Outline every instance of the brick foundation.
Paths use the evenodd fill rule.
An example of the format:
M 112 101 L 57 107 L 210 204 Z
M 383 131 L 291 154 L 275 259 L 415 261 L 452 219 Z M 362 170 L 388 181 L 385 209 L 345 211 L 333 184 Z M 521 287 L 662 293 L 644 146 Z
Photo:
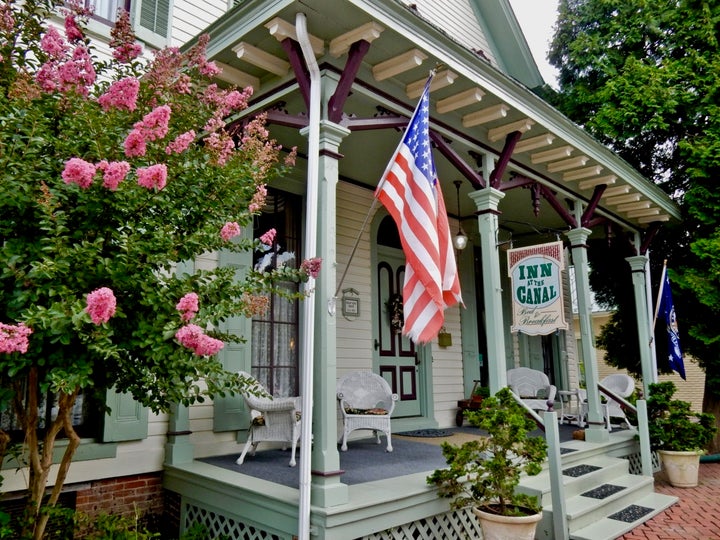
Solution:
M 164 503 L 161 472 L 152 474 L 136 475 L 91 481 L 88 488 L 76 491 L 76 510 L 92 517 L 102 513 L 129 517 L 137 515 L 144 516 L 162 514 Z

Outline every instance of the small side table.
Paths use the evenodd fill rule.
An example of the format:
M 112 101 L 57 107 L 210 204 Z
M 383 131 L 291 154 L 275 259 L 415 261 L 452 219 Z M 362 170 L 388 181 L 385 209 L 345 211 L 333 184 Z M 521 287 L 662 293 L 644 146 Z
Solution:
M 559 419 L 562 424 L 569 423 L 573 423 L 582 429 L 585 425 L 586 408 L 584 395 L 581 395 L 581 390 L 558 390 L 560 406 L 560 412 Z

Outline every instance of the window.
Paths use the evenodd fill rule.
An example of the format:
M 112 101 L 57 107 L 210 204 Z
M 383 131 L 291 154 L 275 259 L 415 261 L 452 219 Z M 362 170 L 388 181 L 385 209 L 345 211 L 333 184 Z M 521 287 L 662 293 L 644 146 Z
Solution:
M 273 395 L 284 397 L 298 395 L 299 388 L 298 371 L 299 343 L 298 345 L 299 310 L 298 301 L 289 301 L 274 294 L 269 300 L 269 308 L 264 315 L 254 317 L 252 321 L 252 373 Z M 268 188 L 268 195 L 261 215 L 256 218 L 254 229 L 254 237 L 259 237 L 273 227 L 276 231 L 273 246 L 264 253 L 256 253 L 253 262 L 254 268 L 258 270 L 286 265 L 297 267 L 301 260 L 300 218 L 301 198 L 291 194 Z M 286 282 L 279 285 L 291 292 L 298 291 L 298 283 Z
M 161 48 L 168 44 L 171 23 L 172 0 L 85 0 L 85 7 L 94 9 L 93 19 L 108 24 L 114 23 L 117 17 L 117 13 L 120 8 L 124 9 L 130 13 L 133 26 L 137 38 L 157 48 Z
M 77 398 L 71 414 L 73 428 L 82 439 L 92 439 L 97 442 L 136 440 L 147 437 L 147 428 L 148 410 L 137 402 L 128 394 L 119 394 L 112 390 L 107 390 L 104 402 L 97 396 L 81 393 Z M 39 398 L 39 425 L 41 432 L 57 417 L 57 396 L 47 391 Z M 10 435 L 14 442 L 22 442 L 24 435 L 16 419 L 10 403 L 4 403 L 0 413 L 0 428 Z M 106 406 L 111 409 L 110 413 L 105 412 Z M 2 384 L 3 389 L 11 385 Z M 59 438 L 66 436 L 61 432 Z
M 118 9 L 123 8 L 130 13 L 131 5 L 130 0 L 85 0 L 85 7 L 89 9 L 93 9 L 93 17 L 100 20 L 110 23 L 114 23 L 117 15 Z

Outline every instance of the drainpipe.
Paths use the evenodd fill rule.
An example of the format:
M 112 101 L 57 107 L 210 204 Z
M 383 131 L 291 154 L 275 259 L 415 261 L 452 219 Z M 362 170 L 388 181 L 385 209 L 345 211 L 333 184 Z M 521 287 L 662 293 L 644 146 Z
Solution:
M 301 390 L 302 407 L 300 449 L 300 466 L 298 524 L 298 540 L 309 540 L 310 529 L 311 469 L 311 457 L 313 390 L 314 375 L 313 371 L 315 311 L 315 298 L 312 292 L 303 303 L 303 324 Z M 306 18 L 303 13 L 296 13 L 296 33 L 310 76 L 310 89 L 308 135 L 305 241 L 305 257 L 314 257 L 316 253 L 317 235 L 317 212 L 319 161 L 320 72 L 309 39 Z M 305 291 L 314 290 L 314 279 L 310 278 L 305 285 Z

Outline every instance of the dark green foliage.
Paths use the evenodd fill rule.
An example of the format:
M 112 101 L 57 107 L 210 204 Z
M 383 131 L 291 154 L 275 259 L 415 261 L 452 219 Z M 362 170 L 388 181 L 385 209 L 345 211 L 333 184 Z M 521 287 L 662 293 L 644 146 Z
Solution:
M 527 437 L 528 433 L 536 428 L 534 421 L 527 416 L 524 410 L 514 399 L 509 389 L 503 388 L 496 395 L 483 399 L 482 409 L 466 411 L 466 415 L 471 424 L 487 432 L 488 437 L 467 442 L 460 445 L 442 444 L 442 451 L 449 467 L 435 470 L 427 479 L 428 484 L 438 486 L 438 496 L 451 499 L 451 507 L 455 509 L 471 506 L 497 505 L 502 515 L 527 515 L 523 508 L 538 512 L 542 510 L 538 498 L 515 492 L 522 472 L 532 476 L 540 473 L 546 456 L 546 441 L 541 437 Z
M 686 451 L 694 451 L 703 450 L 712 439 L 716 431 L 716 421 L 713 415 L 705 413 L 695 413 L 691 411 L 689 402 L 672 399 L 676 389 L 673 381 L 649 384 L 650 395 L 647 402 L 651 447 L 655 450 Z
M 720 164 L 720 3 L 697 0 L 561 0 L 556 31 L 548 58 L 559 70 L 560 91 L 553 100 L 557 107 L 606 144 L 677 200 L 683 213 L 682 224 L 664 226 L 650 247 L 653 257 L 653 297 L 657 292 L 663 259 L 667 257 L 683 351 L 695 358 L 706 373 L 704 410 L 719 416 L 720 410 L 720 192 L 717 188 Z M 617 348 L 638 338 L 621 291 L 613 290 L 608 302 L 620 312 L 600 339 L 613 364 L 637 372 L 637 357 Z M 659 363 L 665 361 L 663 327 L 659 322 L 656 337 Z M 720 441 L 715 440 L 715 451 L 720 450 Z

